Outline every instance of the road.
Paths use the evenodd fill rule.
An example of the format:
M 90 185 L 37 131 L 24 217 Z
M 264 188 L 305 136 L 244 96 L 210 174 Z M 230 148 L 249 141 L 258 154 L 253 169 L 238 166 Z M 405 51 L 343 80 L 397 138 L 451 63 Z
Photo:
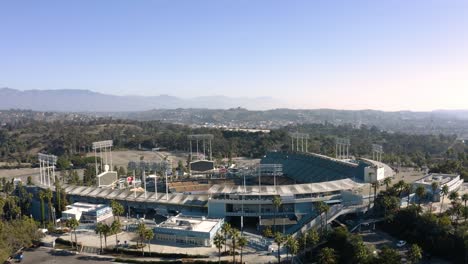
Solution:
M 63 251 L 55 251 L 49 248 L 41 247 L 36 249 L 29 249 L 24 252 L 24 258 L 22 263 L 27 264 L 53 264 L 57 263 L 78 264 L 84 263 L 89 264 L 99 264 L 112 263 L 113 258 L 88 255 L 81 254 L 77 255 L 72 255 Z

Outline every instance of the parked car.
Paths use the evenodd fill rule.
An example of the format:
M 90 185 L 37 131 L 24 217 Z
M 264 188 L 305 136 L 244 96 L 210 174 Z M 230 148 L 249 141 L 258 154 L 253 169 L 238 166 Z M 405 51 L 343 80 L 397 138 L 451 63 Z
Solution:
M 396 245 L 396 246 L 400 248 L 405 246 L 407 243 L 406 241 L 402 240 L 401 240 L 397 242 Z

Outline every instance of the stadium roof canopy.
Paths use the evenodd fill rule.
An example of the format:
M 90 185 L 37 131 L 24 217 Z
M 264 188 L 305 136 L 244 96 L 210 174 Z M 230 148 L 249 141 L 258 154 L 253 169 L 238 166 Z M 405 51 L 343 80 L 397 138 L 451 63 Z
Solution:
M 365 185 L 356 182 L 350 179 L 342 179 L 333 181 L 317 183 L 312 183 L 289 185 L 279 185 L 275 187 L 270 185 L 266 186 L 261 186 L 261 190 L 259 185 L 252 186 L 226 185 L 214 185 L 210 188 L 208 192 L 212 194 L 218 193 L 235 194 L 258 195 L 290 195 L 301 194 L 320 193 L 337 191 L 346 190 L 351 190 L 359 188 Z

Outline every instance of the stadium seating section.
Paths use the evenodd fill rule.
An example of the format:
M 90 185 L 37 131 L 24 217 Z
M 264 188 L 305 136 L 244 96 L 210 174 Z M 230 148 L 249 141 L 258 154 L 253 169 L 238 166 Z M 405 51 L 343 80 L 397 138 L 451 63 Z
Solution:
M 364 177 L 364 167 L 370 166 L 362 161 L 350 162 L 345 162 L 324 156 L 315 154 L 301 153 L 277 152 L 269 152 L 261 161 L 262 164 L 283 164 L 283 175 L 293 179 L 298 183 L 310 183 L 331 181 L 349 178 L 362 181 Z

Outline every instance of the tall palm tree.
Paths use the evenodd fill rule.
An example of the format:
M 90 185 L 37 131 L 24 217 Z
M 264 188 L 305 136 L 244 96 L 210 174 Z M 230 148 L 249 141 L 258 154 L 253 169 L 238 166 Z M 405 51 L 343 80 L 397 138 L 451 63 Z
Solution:
M 107 238 L 111 233 L 112 230 L 110 225 L 106 224 L 103 224 L 102 231 L 103 236 L 104 236 L 105 246 L 107 249 Z
M 111 229 L 112 233 L 116 234 L 115 235 L 116 245 L 117 248 L 118 242 L 118 233 L 122 232 L 121 231 L 122 226 L 120 220 L 118 219 L 116 220 L 114 220 L 111 225 Z
M 307 239 L 313 249 L 319 242 L 320 240 L 320 238 L 319 234 L 316 229 L 310 229 L 307 233 Z
M 124 211 L 124 207 L 118 202 L 114 200 L 111 201 L 111 206 L 114 217 L 114 221 L 115 220 L 115 216 L 117 216 L 117 219 L 120 220 L 120 216 L 123 215 Z
M 320 214 L 321 224 L 321 230 L 322 234 L 325 230 L 324 229 L 324 225 L 326 227 L 328 219 L 328 213 L 330 209 L 330 206 L 326 203 L 322 201 L 318 203 L 318 209 Z M 323 213 L 325 213 L 325 224 L 324 224 L 323 219 Z
M 79 224 L 78 220 L 74 218 L 69 218 L 71 219 L 67 220 L 67 224 L 66 224 L 69 229 L 70 227 L 70 233 L 72 229 L 75 235 L 75 245 L 77 250 L 78 250 L 77 237 L 76 229 L 79 225 Z M 71 243 L 73 244 L 72 240 Z
M 413 186 L 410 184 L 406 183 L 405 188 L 405 192 L 407 192 L 407 206 L 411 205 L 410 204 L 410 197 L 413 190 Z
M 218 263 L 220 263 L 221 253 L 221 249 L 225 243 L 226 242 L 224 237 L 218 231 L 215 236 L 213 241 L 214 243 L 214 244 L 218 250 Z M 241 257 L 242 259 L 242 254 Z
M 277 245 L 277 251 L 278 263 L 281 263 L 281 257 L 280 253 L 281 249 L 281 244 L 283 244 L 285 240 L 285 238 L 281 233 L 277 232 L 276 232 L 274 240 Z
M 397 191 L 398 189 L 398 196 L 400 197 L 402 193 L 404 190 L 406 183 L 402 180 L 401 180 L 397 182 L 394 186 Z
M 464 203 L 464 211 L 462 212 L 466 212 L 467 208 L 468 194 L 468 193 L 466 193 L 462 195 L 462 200 Z M 464 219 L 466 223 L 467 220 L 467 215 L 468 214 L 464 213 Z
M 431 185 L 432 197 L 431 202 L 431 206 L 430 211 L 432 214 L 432 209 L 434 198 L 435 194 L 436 196 L 436 191 L 437 191 L 439 187 L 439 183 L 437 182 L 432 182 Z
M 240 263 L 243 264 L 243 249 L 246 245 L 247 246 L 248 241 L 247 241 L 246 237 L 241 235 L 238 239 L 237 243 L 240 249 Z
M 224 235 L 224 239 L 226 244 L 225 245 L 225 254 L 227 251 L 227 237 L 231 230 L 231 225 L 227 222 L 225 222 L 221 228 L 221 230 Z
M 42 191 L 39 191 L 40 206 L 41 212 L 41 222 L 43 226 L 44 229 L 45 227 L 45 211 L 44 200 L 46 197 L 45 192 L 41 190 Z
M 295 240 L 291 235 L 288 235 L 285 237 L 285 241 L 286 255 L 287 260 L 289 257 L 289 255 L 292 243 L 293 243 L 293 240 Z
M 443 185 L 445 186 L 442 186 L 441 192 L 442 194 L 442 198 L 440 210 L 440 214 L 442 211 L 442 210 L 444 202 L 445 196 L 447 196 L 449 192 L 449 189 L 447 185 Z
M 459 202 L 458 203 L 459 196 L 458 192 L 451 192 L 448 197 L 451 201 L 452 206 L 451 215 L 452 213 L 452 218 L 453 220 L 453 216 L 458 215 L 458 213 L 460 210 L 460 206 L 458 206 Z
M 337 259 L 336 254 L 334 249 L 332 248 L 325 247 L 320 250 L 318 257 L 318 263 L 321 264 L 333 264 L 337 263 Z
M 144 248 L 143 244 L 145 239 L 146 225 L 143 223 L 139 223 L 137 227 L 137 233 L 140 243 L 141 241 L 142 249 L 142 254 L 144 257 Z
M 392 180 L 390 177 L 388 177 L 383 180 L 383 184 L 386 186 L 386 190 L 388 190 L 389 185 L 391 184 Z
M 274 232 L 276 232 L 276 220 L 279 209 L 281 207 L 282 203 L 281 198 L 278 196 L 274 196 L 273 201 L 272 199 L 272 203 L 275 208 L 275 215 L 273 221 L 274 219 L 274 224 L 273 222 L 274 228 Z
M 240 231 L 235 228 L 233 228 L 230 230 L 230 234 L 232 243 L 233 263 L 235 264 L 236 263 L 235 259 L 236 251 L 236 243 L 240 235 Z
M 294 256 L 296 255 L 299 249 L 299 242 L 293 237 L 289 235 L 287 239 L 286 244 L 288 251 L 288 253 L 291 253 L 291 263 L 293 263 Z
M 61 192 L 60 180 L 59 182 L 57 175 L 54 183 L 56 192 L 56 200 L 55 198 L 56 206 L 56 211 L 58 214 L 58 218 L 61 214 L 61 208 L 62 210 L 61 201 Z
M 52 200 L 53 194 L 51 190 L 49 189 L 47 189 L 45 193 L 45 198 L 47 199 L 48 207 L 48 221 L 51 222 L 53 221 L 52 216 Z
M 373 199 L 373 203 L 375 203 L 377 189 L 379 185 L 379 182 L 377 181 L 372 183 L 371 184 L 372 188 L 373 187 L 374 194 Z
M 418 186 L 415 191 L 416 195 L 418 198 L 418 207 L 421 208 L 421 202 L 423 198 L 426 194 L 426 189 L 422 186 Z
M 150 228 L 146 228 L 145 233 L 145 238 L 148 242 L 148 250 L 149 254 L 151 254 L 151 250 L 150 245 L 151 245 L 151 241 L 154 237 L 154 231 Z
M 103 228 L 104 224 L 102 223 L 97 223 L 95 229 L 95 233 L 98 234 L 99 234 L 100 240 L 100 252 L 103 252 L 102 239 L 103 232 L 104 226 Z

